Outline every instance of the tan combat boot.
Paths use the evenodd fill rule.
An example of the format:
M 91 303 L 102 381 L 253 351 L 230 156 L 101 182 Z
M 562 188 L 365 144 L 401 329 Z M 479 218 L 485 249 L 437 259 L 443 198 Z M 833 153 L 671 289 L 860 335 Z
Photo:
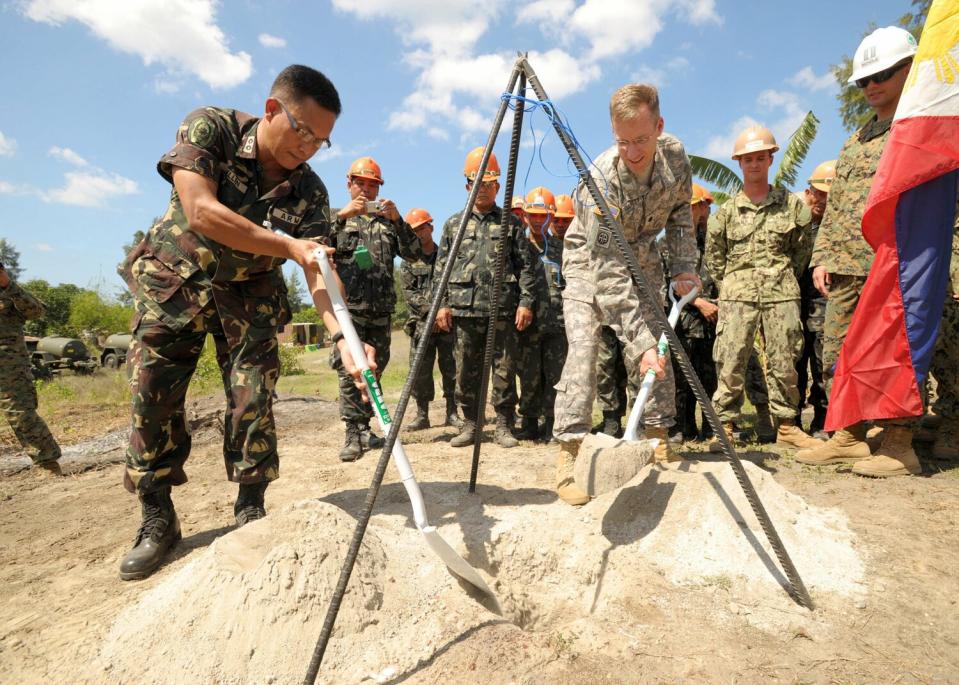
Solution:
M 735 446 L 734 432 L 735 428 L 732 422 L 723 422 L 723 428 L 729 440 L 729 442 Z M 717 436 L 714 436 L 709 443 L 708 448 L 711 453 L 722 453 L 722 444 Z
M 852 471 L 856 474 L 873 477 L 886 477 L 902 475 L 916 475 L 921 473 L 922 469 L 917 456 L 912 447 L 912 430 L 906 426 L 888 425 L 884 427 L 883 440 L 876 454 L 854 464 Z
M 671 449 L 668 439 L 668 428 L 660 426 L 647 426 L 644 432 L 646 439 L 658 439 L 658 445 L 654 448 L 653 461 L 656 463 L 669 463 L 682 461 L 682 457 Z
M 574 477 L 574 465 L 581 445 L 581 441 L 560 441 L 556 464 L 557 468 L 556 485 L 556 492 L 561 499 L 572 506 L 580 506 L 588 503 L 590 499 L 589 495 L 576 485 Z
M 805 433 L 795 423 L 794 419 L 779 419 L 779 425 L 776 436 L 776 444 L 780 446 L 792 447 L 798 449 L 813 449 L 826 444 L 822 441 L 814 438 Z
M 865 441 L 865 424 L 859 423 L 835 432 L 829 440 L 815 448 L 798 450 L 794 458 L 801 463 L 819 466 L 849 462 L 853 462 L 868 458 L 871 453 L 868 445 Z

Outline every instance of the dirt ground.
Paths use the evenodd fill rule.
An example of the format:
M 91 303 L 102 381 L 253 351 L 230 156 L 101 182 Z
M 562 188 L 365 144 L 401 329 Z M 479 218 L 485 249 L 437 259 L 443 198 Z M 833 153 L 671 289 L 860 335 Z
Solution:
M 748 453 L 751 478 L 780 502 L 765 502 L 773 516 L 787 499 L 798 513 L 792 520 L 773 519 L 818 607 L 812 613 L 793 604 L 777 582 L 778 572 L 755 522 L 735 505 L 735 482 L 723 475 L 729 467 L 690 446 L 686 466 L 672 470 L 650 466 L 624 489 L 577 511 L 556 500 L 552 490 L 554 447 L 525 442 L 512 451 L 484 444 L 477 493 L 466 493 L 471 450 L 449 448 L 454 429 L 434 428 L 403 437 L 432 517 L 441 534 L 482 573 L 500 599 L 501 614 L 453 579 L 427 551 L 409 517 L 409 503 L 391 466 L 370 526 L 368 580 L 352 585 L 343 606 L 363 601 L 363 620 L 338 627 L 318 682 L 447 683 L 959 683 L 959 469 L 928 462 L 926 476 L 881 481 L 802 466 L 772 447 Z M 165 615 L 142 616 L 152 635 L 126 636 L 123 631 L 164 587 L 183 583 L 230 540 L 236 485 L 226 482 L 220 458 L 219 398 L 193 403 L 194 447 L 188 466 L 190 481 L 173 495 L 184 533 L 167 563 L 147 581 L 121 583 L 116 571 L 140 523 L 135 500 L 120 485 L 124 433 L 116 430 L 66 449 L 63 478 L 41 477 L 10 449 L 0 450 L 0 683 L 300 682 L 329 599 L 318 590 L 293 636 L 288 616 L 243 639 L 277 650 L 273 671 L 247 669 L 227 650 L 216 671 L 199 671 L 204 650 L 224 649 L 222 641 L 172 640 L 163 649 L 190 652 L 194 670 L 181 670 L 155 645 L 165 625 L 175 626 L 190 606 L 168 607 Z M 331 522 L 315 535 L 332 540 L 322 557 L 324 578 L 335 579 L 379 453 L 345 465 L 336 458 L 343 434 L 333 402 L 282 394 L 276 408 L 281 450 L 281 478 L 267 491 L 267 508 L 279 521 L 306 503 Z M 722 503 L 688 502 L 681 474 L 712 473 L 713 490 L 695 491 L 702 501 L 718 495 Z M 722 538 L 726 530 L 742 530 L 745 553 L 734 555 L 696 541 Z M 790 530 L 806 510 L 830 516 L 836 530 Z M 809 567 L 822 535 L 822 548 L 840 539 L 854 563 L 823 554 Z M 246 630 L 237 622 L 227 635 Z

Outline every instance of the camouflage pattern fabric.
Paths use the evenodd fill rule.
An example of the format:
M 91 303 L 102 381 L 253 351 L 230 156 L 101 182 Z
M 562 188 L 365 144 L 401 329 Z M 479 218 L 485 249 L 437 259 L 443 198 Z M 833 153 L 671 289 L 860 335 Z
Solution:
M 29 355 L 23 336 L 24 321 L 40 318 L 44 315 L 43 305 L 31 294 L 11 280 L 7 288 L 0 288 L 0 411 L 8 422 L 20 443 L 34 462 L 57 460 L 61 455 L 61 451 L 43 419 L 37 413 L 37 395 L 33 380 Z
M 453 325 L 455 340 L 456 387 L 455 397 L 465 419 L 475 419 L 477 413 L 487 330 L 489 318 L 453 316 Z M 495 343 L 492 361 L 491 401 L 497 413 L 511 415 L 517 402 L 513 381 L 517 356 L 516 330 L 513 322 L 500 319 L 495 324 Z
M 235 423 L 237 432 L 245 425 L 257 439 L 237 438 L 243 445 L 225 444 L 224 452 L 229 478 L 243 483 L 276 478 L 275 440 L 268 439 L 273 425 L 272 406 L 262 389 L 272 387 L 277 328 L 290 321 L 290 311 L 280 265 L 285 260 L 237 251 L 191 230 L 175 188 L 167 209 L 142 242 L 133 249 L 119 269 L 135 297 L 135 353 L 128 356 L 135 370 L 132 431 L 127 456 L 127 485 L 142 490 L 186 481 L 181 466 L 191 448 L 182 421 L 185 381 L 178 375 L 175 393 L 169 387 L 174 374 L 192 373 L 206 331 L 224 338 L 218 342 L 218 358 L 234 360 L 223 375 L 229 413 L 243 409 L 243 420 Z M 173 148 L 161 157 L 157 171 L 170 182 L 175 168 L 187 169 L 216 183 L 219 202 L 266 230 L 279 229 L 295 237 L 330 243 L 331 219 L 326 188 L 306 163 L 299 166 L 285 180 L 272 187 L 262 186 L 256 158 L 258 119 L 235 110 L 207 107 L 191 112 L 179 128 Z M 170 347 L 175 357 L 167 361 L 162 351 Z
M 752 353 L 757 330 L 761 327 L 765 338 L 770 413 L 781 419 L 794 419 L 798 401 L 795 362 L 801 352 L 802 338 L 799 317 L 799 305 L 798 301 L 764 302 L 759 303 L 731 301 L 721 304 L 714 351 L 718 380 L 718 386 L 713 399 L 719 418 L 724 422 L 732 422 L 739 419 L 744 397 L 745 372 L 749 358 Z
M 823 369 L 827 394 L 831 392 L 831 385 L 840 351 L 853 315 L 866 280 L 864 276 L 832 274 L 825 313 L 823 335 Z
M 596 391 L 598 405 L 601 411 L 615 413 L 620 416 L 625 416 L 627 403 L 627 388 L 626 371 L 623 355 L 623 347 L 612 328 L 602 325 L 597 351 L 596 382 L 597 386 Z
M 831 274 L 864 277 L 868 275 L 875 253 L 861 234 L 861 221 L 876 169 L 887 139 L 892 120 L 878 121 L 874 118 L 856 132 L 845 143 L 836 164 L 836 176 L 831 186 L 826 210 L 816 238 L 810 263 L 812 267 L 823 266 Z
M 337 371 L 339 386 L 339 405 L 341 420 L 345 422 L 358 423 L 369 423 L 373 415 L 372 405 L 363 401 L 361 393 L 352 376 L 347 373 L 343 367 L 338 345 L 333 345 L 331 349 L 330 366 Z M 391 329 L 390 316 L 367 316 L 351 313 L 351 317 L 358 336 L 365 343 L 373 347 L 376 351 L 375 357 L 377 368 L 375 374 L 378 381 L 390 361 Z
M 936 348 L 929 371 L 937 383 L 937 396 L 933 406 L 936 413 L 952 428 L 959 429 L 959 356 L 959 300 L 954 299 L 959 292 L 959 212 L 957 212 L 952 248 L 952 255 L 950 265 L 950 281 L 943 313 L 943 317 Z
M 782 188 L 773 187 L 759 205 L 754 205 L 742 190 L 738 193 L 709 218 L 704 256 L 708 268 L 719 288 L 721 301 L 764 302 L 799 301 L 800 295 L 798 279 L 809 262 L 811 214 L 807 206 L 793 194 Z
M 273 393 L 279 374 L 278 346 L 273 325 L 252 331 L 247 318 L 234 318 L 219 312 L 211 303 L 189 325 L 175 330 L 148 312 L 138 318 L 127 360 L 133 396 L 134 423 L 127 452 L 124 485 L 131 492 L 146 492 L 169 485 L 180 485 L 188 481 L 184 466 L 190 452 L 191 438 L 185 417 L 184 400 L 207 335 L 212 335 L 227 401 L 224 423 L 223 455 L 227 476 L 232 482 L 251 483 L 274 480 L 278 477 L 277 441 L 272 412 Z

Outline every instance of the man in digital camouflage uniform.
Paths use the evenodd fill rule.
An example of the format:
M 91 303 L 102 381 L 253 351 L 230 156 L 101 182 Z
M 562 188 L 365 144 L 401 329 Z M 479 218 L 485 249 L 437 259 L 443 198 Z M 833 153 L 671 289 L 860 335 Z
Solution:
M 590 498 L 574 482 L 573 470 L 581 442 L 590 429 L 592 408 L 596 390 L 596 356 L 601 324 L 609 325 L 624 344 L 625 363 L 632 387 L 638 388 L 645 371 L 653 368 L 658 378 L 645 414 L 645 438 L 659 438 L 655 459 L 661 462 L 679 459 L 669 448 L 666 434 L 675 414 L 675 393 L 671 369 L 657 354 L 655 337 L 647 324 L 664 305 L 665 286 L 661 258 L 654 238 L 665 227 L 671 262 L 672 279 L 681 295 L 702 284 L 694 272 L 698 257 L 690 209 L 691 169 L 681 141 L 664 133 L 657 89 L 645 84 L 629 84 L 618 89 L 610 100 L 610 120 L 615 143 L 594 161 L 592 176 L 618 217 L 628 244 L 656 295 L 653 299 L 638 294 L 612 233 L 601 223 L 599 211 L 584 184 L 580 183 L 574 196 L 576 215 L 565 237 L 563 269 L 567 284 L 562 294 L 569 352 L 557 390 L 554 434 L 561 444 L 557 458 L 557 494 L 570 505 L 582 505 Z
M 801 427 L 801 414 L 806 402 L 807 388 L 809 404 L 813 407 L 814 415 L 808 431 L 813 435 L 823 430 L 828 403 L 828 396 L 825 389 L 823 369 L 823 327 L 827 299 L 814 287 L 812 275 L 813 269 L 807 266 L 800 279 L 801 307 L 804 341 L 803 352 L 797 364 L 799 399 L 795 422 Z M 808 181 L 808 185 L 802 196 L 812 214 L 811 235 L 814 242 L 826 208 L 829 190 L 835 178 L 836 160 L 829 160 L 817 165 Z
M 410 430 L 421 430 L 430 427 L 428 408 L 435 395 L 433 375 L 434 358 L 439 366 L 445 403 L 445 425 L 459 427 L 463 424 L 457 414 L 455 398 L 455 383 L 456 369 L 454 355 L 454 337 L 452 332 L 438 330 L 434 323 L 434 331 L 426 331 L 425 325 L 433 295 L 432 290 L 435 275 L 435 267 L 438 251 L 432 236 L 433 220 L 427 209 L 414 208 L 406 215 L 405 220 L 419 238 L 423 254 L 422 262 L 403 261 L 400 268 L 400 281 L 406 300 L 409 316 L 404 328 L 410 339 L 410 369 L 417 348 L 424 334 L 429 338 L 420 372 L 413 384 L 411 392 L 417 408 L 415 418 L 405 426 Z
M 37 395 L 33 380 L 29 355 L 24 341 L 23 330 L 25 321 L 42 318 L 44 314 L 44 308 L 41 302 L 11 279 L 3 264 L 0 262 L 0 410 L 13 430 L 22 447 L 27 450 L 35 466 L 46 472 L 59 475 L 61 471 L 57 460 L 62 456 L 60 448 L 43 419 L 37 413 Z
M 360 339 L 377 350 L 377 379 L 384 372 L 390 359 L 391 319 L 396 303 L 394 280 L 394 262 L 397 256 L 409 261 L 418 261 L 422 256 L 420 241 L 408 224 L 404 221 L 392 200 L 377 197 L 384 182 L 380 166 L 370 157 L 361 157 L 353 162 L 347 174 L 347 187 L 351 200 L 347 205 L 337 211 L 333 244 L 336 249 L 333 258 L 346 293 L 345 300 L 354 326 Z M 382 448 L 384 440 L 371 432 L 372 407 L 363 399 L 351 376 L 343 369 L 337 349 L 331 350 L 331 366 L 338 371 L 340 415 L 345 424 L 345 442 L 339 456 L 342 461 L 349 462 L 360 458 L 365 450 Z
M 135 297 L 134 335 L 128 358 L 133 395 L 132 426 L 124 474 L 124 486 L 140 498 L 143 519 L 132 549 L 121 562 L 121 579 L 143 578 L 153 573 L 181 532 L 171 497 L 171 487 L 187 482 L 184 466 L 192 443 L 184 412 L 184 399 L 207 335 L 213 336 L 227 400 L 224 428 L 223 454 L 227 477 L 240 485 L 234 509 L 237 526 L 265 516 L 264 495 L 267 485 L 279 475 L 272 397 L 279 370 L 277 328 L 291 318 L 280 264 L 291 258 L 301 265 L 318 312 L 342 351 L 345 345 L 320 277 L 314 252 L 333 237 L 326 187 L 305 162 L 326 144 L 341 108 L 337 92 L 326 76 L 308 67 L 293 64 L 276 77 L 261 118 L 230 109 L 206 107 L 191 112 L 177 130 L 175 145 L 161 157 L 157 171 L 174 186 L 168 209 L 120 267 Z M 346 351 L 345 362 L 355 372 L 356 368 Z
M 798 401 L 796 363 L 802 348 L 802 330 L 799 314 L 799 277 L 809 258 L 811 214 L 805 204 L 784 188 L 770 186 L 768 173 L 778 146 L 772 133 L 762 126 L 752 126 L 742 132 L 735 141 L 732 158 L 739 163 L 744 179 L 743 188 L 709 219 L 704 257 L 709 271 L 719 288 L 719 314 L 714 353 L 719 384 L 712 400 L 730 441 L 734 440 L 734 422 L 739 418 L 744 398 L 745 371 L 757 333 L 761 330 L 765 344 L 770 413 L 778 420 L 777 444 L 798 448 L 822 444 L 807 435 L 794 423 Z M 721 443 L 715 435 L 709 449 L 721 451 Z
M 883 151 L 917 45 L 912 35 L 900 27 L 878 28 L 862 40 L 854 56 L 851 82 L 860 88 L 874 113 L 873 117 L 847 140 L 836 163 L 836 176 L 830 190 L 825 214 L 817 234 L 811 259 L 814 285 L 827 300 L 824 324 L 823 365 L 828 393 L 840 350 L 874 258 L 874 251 L 862 235 L 861 220 L 877 166 Z M 911 443 L 914 419 L 896 419 L 877 422 L 884 427 L 881 444 L 873 456 L 866 441 L 867 425 L 862 422 L 838 430 L 821 447 L 797 452 L 796 460 L 813 466 L 853 462 L 853 473 L 875 477 L 916 474 L 921 473 L 921 466 Z
M 521 428 L 515 437 L 525 440 L 551 440 L 554 420 L 555 385 L 560 378 L 567 350 L 562 304 L 563 281 L 561 267 L 564 235 L 572 216 L 571 198 L 563 208 L 562 217 L 557 198 L 545 187 L 536 187 L 527 194 L 525 205 L 525 222 L 529 230 L 528 237 L 530 250 L 536 265 L 537 282 L 536 301 L 533 322 L 526 330 L 518 334 L 519 342 L 518 374 L 520 381 L 519 413 L 521 418 Z M 538 423 L 542 416 L 543 424 Z
M 437 317 L 440 330 L 455 332 L 456 400 L 463 412 L 463 428 L 449 443 L 456 448 L 474 443 L 477 413 L 481 408 L 479 394 L 488 322 L 492 313 L 491 296 L 496 257 L 503 231 L 507 231 L 504 278 L 495 326 L 496 338 L 492 361 L 492 403 L 496 413 L 494 438 L 499 447 L 510 448 L 519 445 L 512 433 L 516 396 L 513 387 L 517 354 L 517 332 L 525 330 L 532 322 L 535 302 L 535 266 L 519 220 L 496 204 L 500 170 L 495 155 L 491 155 L 484 175 L 477 179 L 484 148 L 475 148 L 467 156 L 464 166 L 467 193 L 476 182 L 480 184 L 472 214 L 468 219 L 465 236 L 456 255 L 451 255 L 451 245 L 462 218 L 462 212 L 455 213 L 444 224 L 435 271 L 442 273 L 448 259 L 454 259 L 452 274 Z

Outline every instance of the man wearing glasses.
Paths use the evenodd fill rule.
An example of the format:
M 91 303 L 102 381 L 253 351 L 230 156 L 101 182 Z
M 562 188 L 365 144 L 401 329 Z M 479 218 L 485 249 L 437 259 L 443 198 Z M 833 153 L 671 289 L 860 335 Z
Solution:
M 294 65 L 283 70 L 274 81 L 262 118 L 224 108 L 204 107 L 189 114 L 179 128 L 174 146 L 160 158 L 157 171 L 174 186 L 167 211 L 119 267 L 135 297 L 134 337 L 128 358 L 133 393 L 131 433 L 124 476 L 125 487 L 139 496 L 143 519 L 132 549 L 121 562 L 121 579 L 146 578 L 159 566 L 171 545 L 180 538 L 180 528 L 171 498 L 171 487 L 187 482 L 184 466 L 192 445 L 184 413 L 185 394 L 208 334 L 213 337 L 227 399 L 223 449 L 226 474 L 240 486 L 234 510 L 237 526 L 265 516 L 264 493 L 268 483 L 278 477 L 277 443 L 272 410 L 272 395 L 279 372 L 277 329 L 291 319 L 281 265 L 288 258 L 302 266 L 315 304 L 349 368 L 355 371 L 320 278 L 314 251 L 330 240 L 332 232 L 327 188 L 305 162 L 327 145 L 341 107 L 336 89 L 324 75 L 306 66 Z
M 830 190 L 826 210 L 815 241 L 811 261 L 814 287 L 827 299 L 824 324 L 823 365 L 827 393 L 831 392 L 831 382 L 841 347 L 873 261 L 874 252 L 861 233 L 861 221 L 870 189 L 917 46 L 916 39 L 907 31 L 898 27 L 878 28 L 862 40 L 853 59 L 853 72 L 849 82 L 859 87 L 874 113 L 873 117 L 847 140 L 836 163 L 835 178 Z M 883 452 L 870 459 L 870 449 L 866 442 L 866 424 L 860 423 L 836 432 L 823 446 L 797 452 L 796 459 L 804 463 L 822 465 L 869 460 L 862 475 L 880 476 L 918 473 L 921 469 L 915 452 L 909 447 Z M 857 464 L 853 470 L 859 472 L 864 470 Z M 910 431 L 907 425 L 901 425 L 902 430 Z M 897 442 L 908 446 L 909 440 Z

